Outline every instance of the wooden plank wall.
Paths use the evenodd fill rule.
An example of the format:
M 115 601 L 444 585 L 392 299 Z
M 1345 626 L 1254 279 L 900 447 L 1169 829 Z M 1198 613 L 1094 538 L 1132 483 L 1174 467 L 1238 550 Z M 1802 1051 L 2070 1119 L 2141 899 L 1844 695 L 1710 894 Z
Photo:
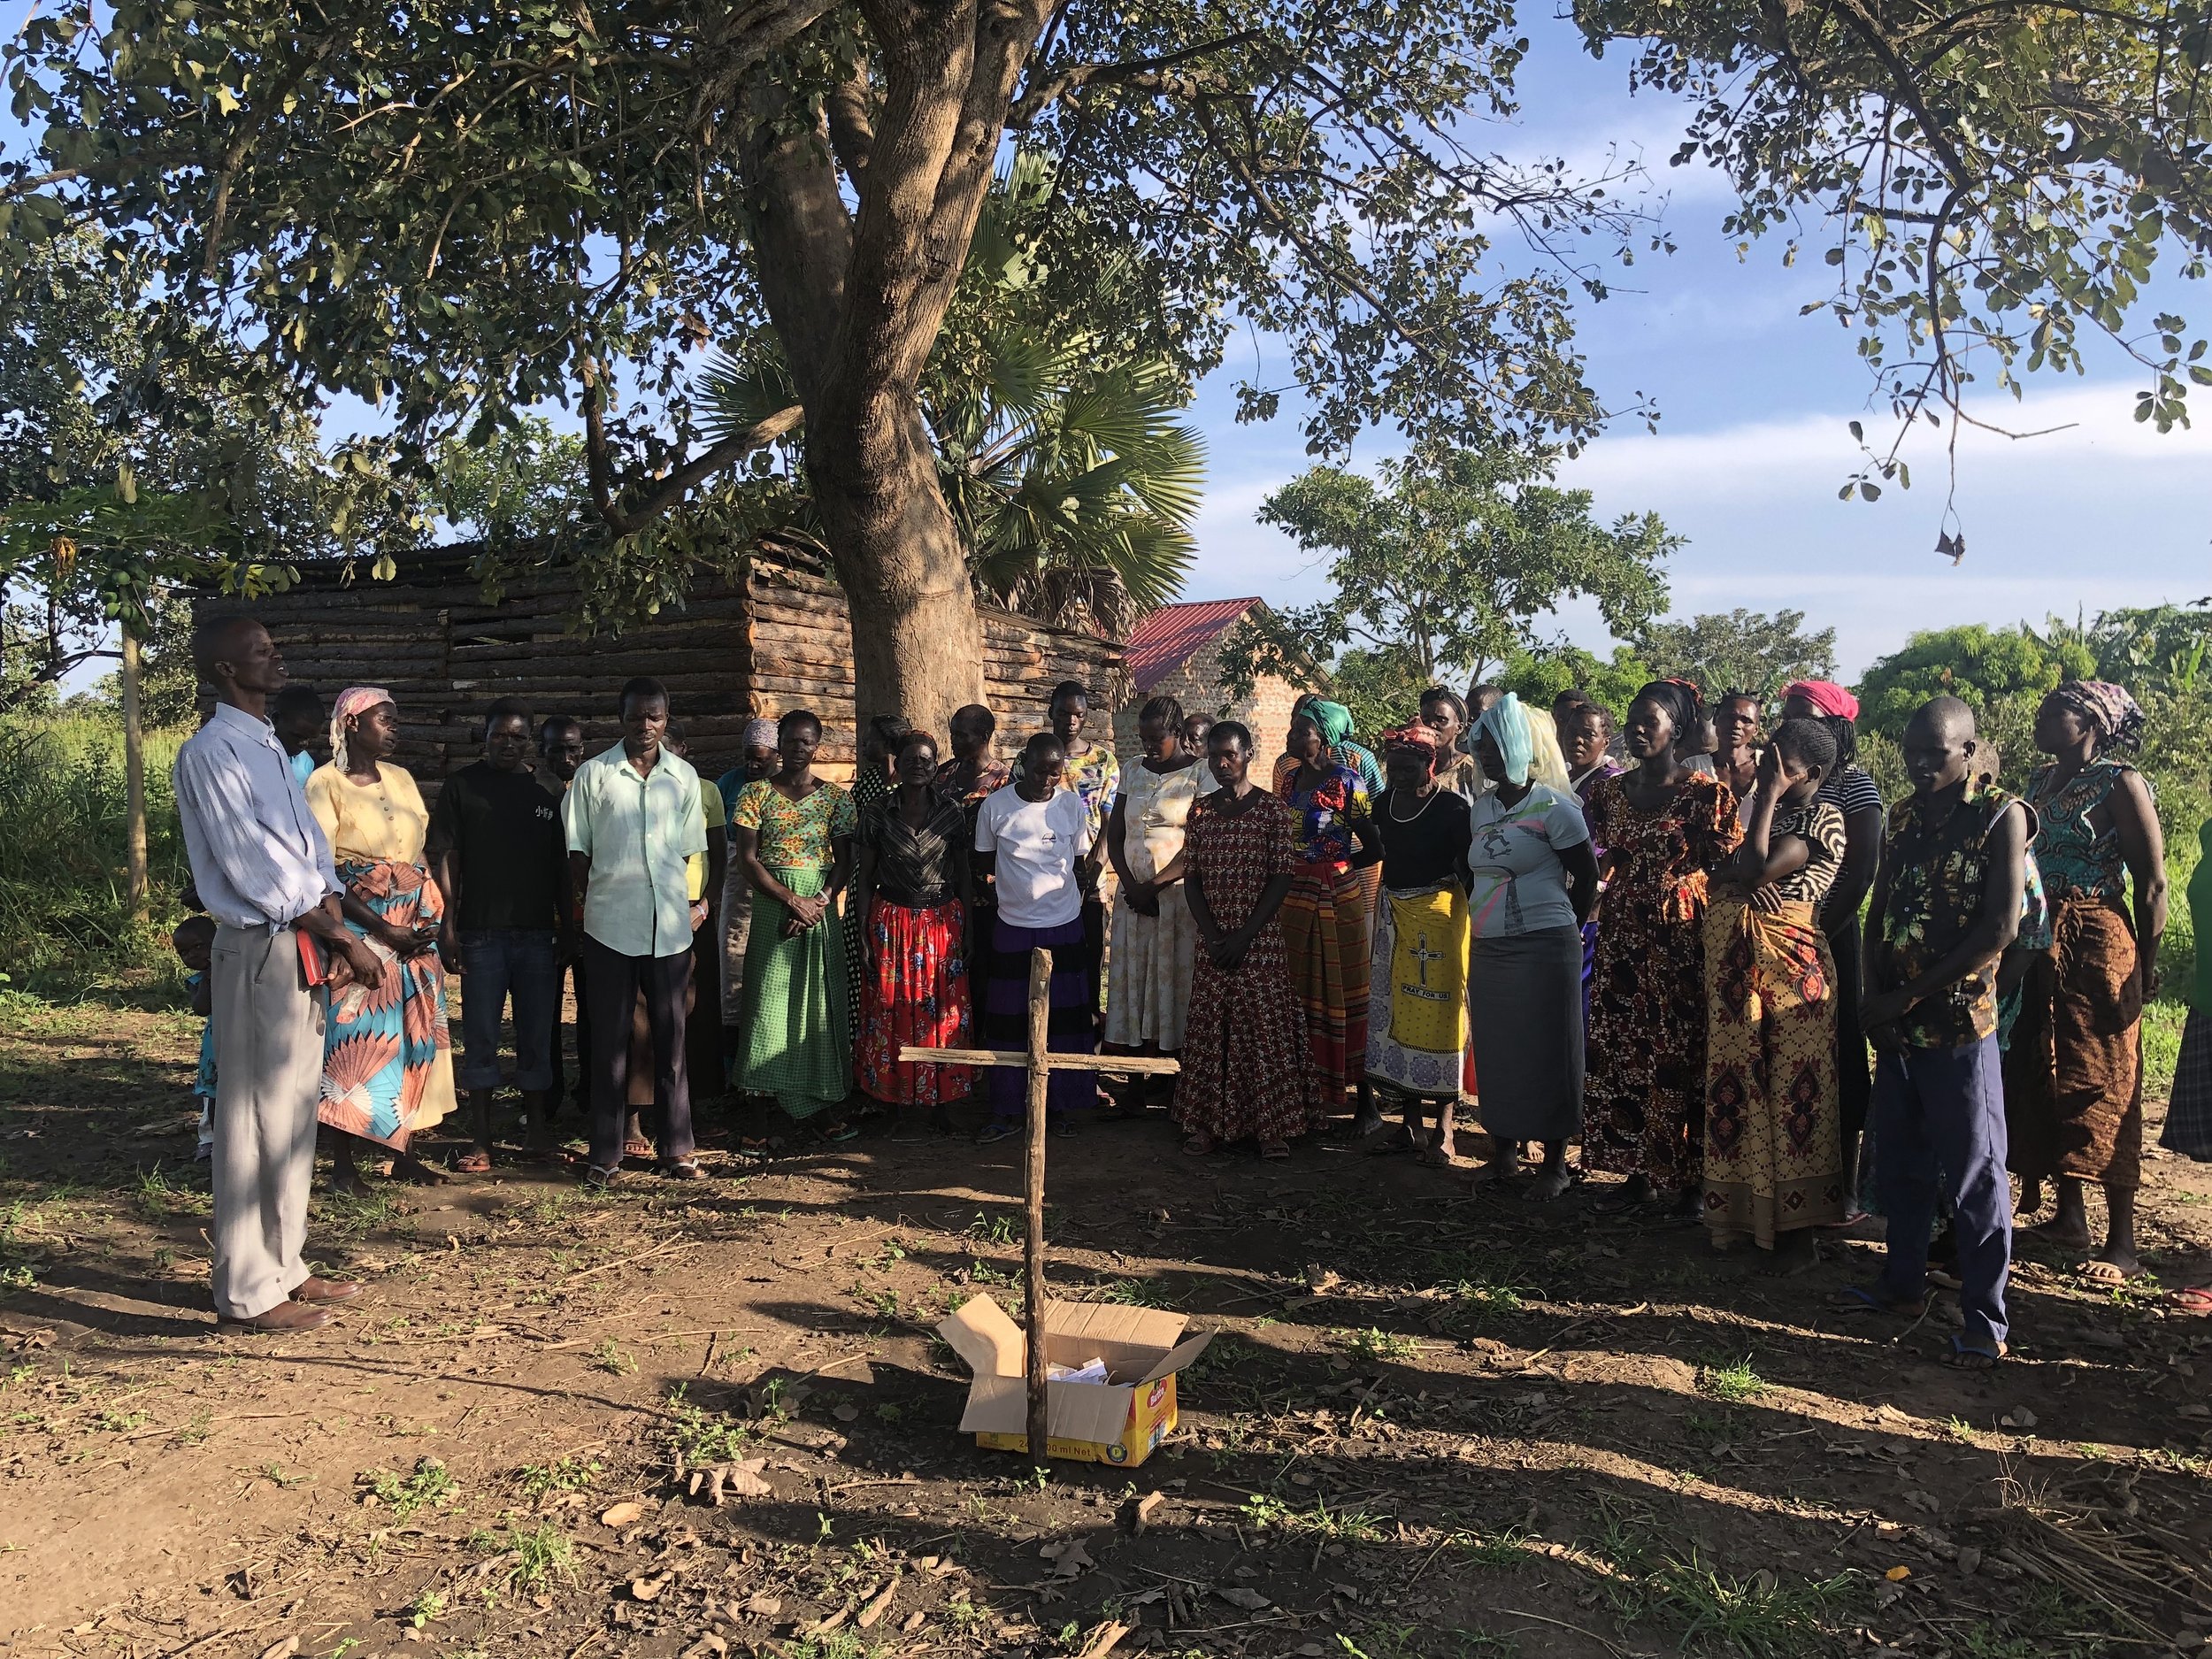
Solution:
M 402 761 L 427 787 L 477 756 L 482 710 L 502 695 L 521 699 L 538 718 L 569 713 L 583 720 L 591 753 L 619 737 L 614 703 L 624 680 L 643 673 L 663 680 L 702 774 L 713 777 L 736 762 L 746 720 L 810 707 L 826 721 L 825 761 L 833 776 L 846 772 L 854 757 L 854 705 L 850 635 L 841 589 L 822 576 L 757 561 L 741 586 L 717 581 L 695 587 L 686 608 L 617 638 L 572 636 L 565 631 L 580 597 L 574 578 L 558 570 L 509 579 L 496 604 L 487 603 L 463 561 L 447 557 L 405 581 L 345 586 L 311 577 L 289 593 L 249 603 L 211 595 L 194 603 L 198 617 L 250 611 L 264 619 L 283 650 L 292 680 L 312 684 L 328 699 L 352 684 L 377 684 L 392 690 L 401 715 Z M 1111 741 L 1111 701 L 1120 681 L 1120 647 L 986 607 L 987 699 L 1000 715 L 1000 751 L 1007 756 L 1043 723 L 1050 687 L 1066 678 L 1093 687 L 1093 733 Z

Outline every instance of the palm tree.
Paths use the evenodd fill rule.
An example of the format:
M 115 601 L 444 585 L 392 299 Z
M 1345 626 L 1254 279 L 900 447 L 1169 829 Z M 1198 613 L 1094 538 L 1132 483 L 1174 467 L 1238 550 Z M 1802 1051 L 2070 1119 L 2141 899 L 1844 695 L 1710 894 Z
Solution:
M 1176 419 L 1188 389 L 1166 361 L 1116 353 L 1094 334 L 1060 333 L 1025 300 L 1039 279 L 1029 228 L 1052 210 L 1049 164 L 1023 151 L 1001 172 L 987 203 L 923 388 L 923 406 L 936 445 L 941 489 L 962 534 L 977 587 L 1002 603 L 1048 622 L 1124 636 L 1143 613 L 1175 599 L 1196 554 L 1190 526 L 1202 496 L 1204 454 L 1202 438 Z M 788 371 L 769 347 L 737 357 L 718 353 L 698 386 L 710 436 L 745 427 L 795 400 Z

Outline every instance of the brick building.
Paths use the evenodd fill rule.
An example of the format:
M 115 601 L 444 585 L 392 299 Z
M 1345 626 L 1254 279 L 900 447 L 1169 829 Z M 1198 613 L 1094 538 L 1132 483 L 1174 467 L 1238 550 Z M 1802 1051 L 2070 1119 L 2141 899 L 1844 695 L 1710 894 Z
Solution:
M 1283 748 L 1293 703 L 1304 691 L 1327 688 L 1326 677 L 1317 672 L 1296 682 L 1272 675 L 1260 677 L 1249 696 L 1232 699 L 1222 684 L 1217 649 L 1233 627 L 1251 612 L 1266 609 L 1258 596 L 1173 604 L 1153 611 L 1138 624 L 1126 644 L 1124 664 L 1133 694 L 1115 715 L 1115 748 L 1125 764 L 1141 754 L 1135 723 L 1141 705 L 1156 695 L 1175 695 L 1187 713 L 1208 712 L 1220 718 L 1234 718 L 1250 726 L 1260 751 L 1271 758 Z

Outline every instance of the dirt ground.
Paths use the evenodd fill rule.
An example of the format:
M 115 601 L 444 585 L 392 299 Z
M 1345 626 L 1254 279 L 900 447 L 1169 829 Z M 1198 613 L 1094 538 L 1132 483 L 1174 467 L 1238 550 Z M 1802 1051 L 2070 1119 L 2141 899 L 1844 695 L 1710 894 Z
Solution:
M 1878 1247 L 1834 1236 L 1816 1271 L 1776 1280 L 1680 1225 L 1592 1215 L 1593 1182 L 1548 1207 L 1485 1194 L 1408 1161 L 1313 1145 L 1285 1164 L 1184 1159 L 1165 1124 L 1097 1125 L 1051 1145 L 1052 1280 L 1060 1295 L 1174 1308 L 1219 1336 L 1181 1380 L 1181 1427 L 1141 1468 L 1057 1463 L 1046 1478 L 956 1433 L 967 1375 L 933 1326 L 971 1293 L 1019 1303 L 1018 1144 L 878 1139 L 749 1169 L 708 1141 L 712 1184 L 682 1188 L 640 1174 L 603 1195 L 524 1165 L 433 1189 L 380 1184 L 365 1204 L 317 1196 L 311 1254 L 371 1290 L 326 1331 L 283 1340 L 217 1334 L 207 1303 L 206 1178 L 191 1156 L 190 1020 L 123 1006 L 51 1010 L 18 997 L 0 1010 L 0 1645 L 5 1655 L 702 1656 L 1154 1653 L 1330 1655 L 1894 1653 L 1992 1659 L 2197 1650 L 2212 1630 L 2205 1323 L 2164 1313 L 2151 1286 L 2093 1291 L 2032 1251 L 2015 1279 L 2016 1359 L 1995 1377 L 1964 1377 L 1934 1363 L 1956 1313 L 1941 1302 L 1917 1329 L 1829 1310 Z M 2212 1236 L 2212 1172 L 2164 1158 L 2148 1164 L 2144 1243 L 2170 1279 Z

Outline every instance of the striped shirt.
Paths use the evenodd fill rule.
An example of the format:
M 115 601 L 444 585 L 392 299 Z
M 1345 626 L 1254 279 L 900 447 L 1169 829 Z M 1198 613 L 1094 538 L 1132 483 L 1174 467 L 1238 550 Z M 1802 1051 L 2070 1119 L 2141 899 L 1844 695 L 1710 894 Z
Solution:
M 179 751 L 172 777 L 194 883 L 209 914 L 222 926 L 266 933 L 281 929 L 339 891 L 328 843 L 311 811 L 272 724 L 227 703 L 218 703 L 210 719 Z

